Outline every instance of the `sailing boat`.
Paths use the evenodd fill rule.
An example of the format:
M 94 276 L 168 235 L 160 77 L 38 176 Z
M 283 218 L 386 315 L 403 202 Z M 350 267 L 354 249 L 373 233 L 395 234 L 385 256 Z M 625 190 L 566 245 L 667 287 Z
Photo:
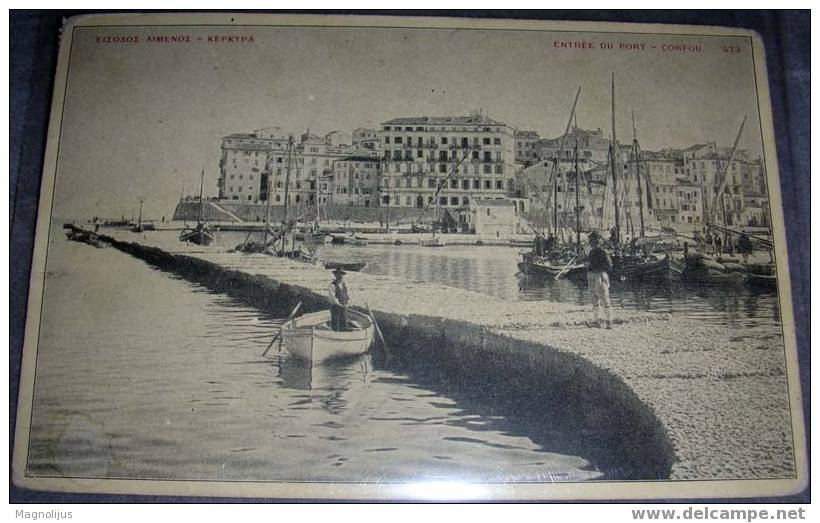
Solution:
M 570 252 L 559 250 L 556 246 L 559 221 L 558 210 L 558 178 L 560 171 L 560 160 L 563 156 L 566 138 L 569 134 L 580 94 L 580 86 L 576 92 L 565 131 L 561 138 L 558 153 L 553 160 L 548 182 L 550 189 L 547 193 L 546 199 L 542 198 L 541 191 L 538 186 L 527 179 L 535 191 L 537 198 L 545 204 L 545 211 L 552 210 L 551 227 L 553 234 L 553 239 L 549 242 L 543 238 L 543 232 L 536 230 L 536 238 L 531 251 L 522 253 L 522 261 L 518 263 L 519 270 L 525 275 L 539 276 L 557 279 L 562 277 L 575 278 L 584 278 L 586 270 L 578 242 L 578 251 Z M 578 145 L 576 141 L 573 163 L 576 185 L 576 198 L 578 198 L 578 185 L 580 174 L 578 155 Z M 576 227 L 580 227 L 580 217 L 576 215 Z M 580 207 L 576 203 L 576 213 L 580 211 Z
M 613 72 L 611 82 L 611 111 L 612 131 L 609 154 L 612 181 L 614 212 L 614 227 L 611 233 L 611 241 L 613 250 L 612 259 L 613 266 L 610 276 L 613 281 L 658 282 L 666 282 L 678 279 L 682 271 L 682 266 L 674 261 L 669 251 L 662 256 L 650 254 L 639 247 L 638 242 L 645 239 L 645 228 L 643 210 L 643 196 L 644 192 L 641 180 L 641 153 L 633 118 L 633 141 L 630 160 L 635 167 L 640 223 L 640 236 L 635 239 L 633 225 L 633 239 L 628 246 L 621 242 L 621 198 L 626 199 L 629 191 L 628 183 L 621 179 L 625 187 L 619 193 L 618 184 L 622 165 L 619 155 L 620 147 L 617 139 L 615 119 L 615 78 Z M 626 218 L 631 222 L 631 214 L 625 213 Z M 632 202 L 626 201 L 627 207 Z
M 201 174 L 201 179 L 199 199 L 199 204 L 197 222 L 196 226 L 193 228 L 186 227 L 180 235 L 180 241 L 206 246 L 211 244 L 215 240 L 215 235 L 205 221 L 203 221 L 203 207 L 204 203 L 203 199 L 204 179 L 204 165 Z
M 526 275 L 540 276 L 555 279 L 566 278 L 579 280 L 585 278 L 587 272 L 580 241 L 580 174 L 578 144 L 576 139 L 573 157 L 573 169 L 575 185 L 575 206 L 576 244 L 574 252 L 560 252 L 553 248 L 543 256 L 539 249 L 534 248 L 532 252 L 522 254 L 522 261 L 518 264 L 521 272 Z

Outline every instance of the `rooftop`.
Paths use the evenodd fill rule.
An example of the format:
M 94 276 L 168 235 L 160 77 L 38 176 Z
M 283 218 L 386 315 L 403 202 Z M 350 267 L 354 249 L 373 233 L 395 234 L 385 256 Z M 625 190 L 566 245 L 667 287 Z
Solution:
M 472 115 L 470 116 L 455 116 L 435 117 L 423 116 L 395 118 L 381 124 L 384 125 L 424 125 L 422 124 L 435 125 L 453 124 L 460 125 L 499 125 L 503 126 L 507 124 L 492 119 L 484 115 Z

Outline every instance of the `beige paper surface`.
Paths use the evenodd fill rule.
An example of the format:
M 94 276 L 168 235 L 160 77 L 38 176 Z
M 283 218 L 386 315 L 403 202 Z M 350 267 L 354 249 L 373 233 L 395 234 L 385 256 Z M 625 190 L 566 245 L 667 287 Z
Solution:
M 79 492 L 346 499 L 618 499 L 769 496 L 800 492 L 808 479 L 784 225 L 763 45 L 754 33 L 737 29 L 657 25 L 367 17 L 188 14 L 79 17 L 65 25 L 56 77 L 34 253 L 13 462 L 15 484 L 34 489 Z M 262 233 L 262 222 L 280 223 L 283 213 L 303 223 L 367 239 L 367 247 L 320 247 L 319 260 L 368 263 L 346 277 L 353 307 L 373 310 L 387 340 L 387 351 L 371 328 L 372 356 L 341 364 L 298 364 L 281 345 L 259 357 L 297 301 L 307 313 L 325 309 L 331 275 L 319 264 L 233 251 L 233 244 Z M 596 228 L 607 238 L 617 225 L 620 243 L 680 259 L 684 281 L 646 283 L 648 268 L 611 275 L 612 329 L 597 328 L 587 278 L 570 284 L 571 273 L 587 259 L 576 253 L 553 262 L 564 270 L 543 280 L 530 274 L 518 251 L 529 249 L 534 233 L 555 231 L 568 248 Z M 179 241 L 179 232 L 201 218 L 200 181 L 217 239 L 207 247 Z M 100 240 L 67 242 L 62 224 L 98 231 Z M 683 261 L 697 252 L 709 257 L 699 277 Z M 446 222 L 453 219 L 452 231 L 414 232 L 412 226 Z M 613 172 L 620 177 L 619 210 L 608 207 Z M 755 248 L 747 261 L 738 242 L 744 231 Z M 617 132 L 619 160 L 609 156 L 613 124 Z

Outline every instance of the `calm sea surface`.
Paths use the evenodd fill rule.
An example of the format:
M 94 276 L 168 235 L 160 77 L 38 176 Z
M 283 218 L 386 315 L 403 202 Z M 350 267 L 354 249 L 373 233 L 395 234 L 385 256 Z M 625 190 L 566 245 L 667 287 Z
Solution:
M 448 377 L 417 369 L 379 368 L 369 356 L 353 362 L 308 368 L 273 349 L 273 359 L 259 357 L 276 331 L 276 320 L 255 309 L 161 271 L 112 248 L 101 249 L 66 241 L 59 234 L 51 242 L 37 364 L 29 466 L 33 474 L 81 477 L 134 477 L 139 478 L 373 481 L 432 480 L 576 480 L 602 477 L 607 464 L 592 465 L 588 456 L 603 455 L 585 443 L 584 431 L 549 424 L 536 400 L 512 418 L 490 397 L 436 383 L 449 383 Z M 532 282 L 517 275 L 518 250 L 504 247 L 448 247 L 441 249 L 371 245 L 365 248 L 322 246 L 320 256 L 323 260 L 367 261 L 365 272 L 395 276 L 412 281 L 432 281 L 512 300 L 549 300 L 585 304 L 586 289 L 569 281 Z M 737 327 L 759 325 L 780 328 L 776 294 L 756 294 L 742 287 L 701 290 L 686 287 L 642 288 L 613 287 L 613 306 L 665 312 Z M 242 241 L 244 233 L 221 233 L 215 249 L 227 249 Z M 175 240 L 176 231 L 149 232 Z
M 508 300 L 541 300 L 581 304 L 590 303 L 586 286 L 566 279 L 559 280 L 529 279 L 518 273 L 517 263 L 521 260 L 520 249 L 508 247 L 449 246 L 442 248 L 431 248 L 405 244 L 401 246 L 385 245 L 370 245 L 366 247 L 321 246 L 319 254 L 321 260 L 366 261 L 365 273 L 396 276 L 405 280 L 433 282 L 483 293 Z M 780 316 L 776 293 L 756 290 L 740 285 L 708 287 L 695 287 L 688 285 L 673 285 L 659 286 L 614 284 L 611 290 L 612 306 L 665 313 L 738 328 L 760 325 L 780 330 Z M 228 249 L 243 241 L 247 233 L 222 232 L 218 239 L 219 247 Z
M 272 360 L 259 357 L 276 331 L 274 318 L 156 269 L 112 248 L 100 249 L 58 238 L 52 241 L 49 253 L 41 336 L 38 351 L 29 469 L 32 474 L 80 477 L 132 477 L 137 478 L 374 481 L 427 480 L 576 480 L 602 477 L 587 459 L 568 450 L 584 437 L 550 425 L 535 405 L 531 413 L 509 419 L 494 404 L 494 399 L 459 392 L 444 394 L 431 377 L 388 368 L 375 369 L 370 357 L 338 365 L 308 368 L 275 351 Z

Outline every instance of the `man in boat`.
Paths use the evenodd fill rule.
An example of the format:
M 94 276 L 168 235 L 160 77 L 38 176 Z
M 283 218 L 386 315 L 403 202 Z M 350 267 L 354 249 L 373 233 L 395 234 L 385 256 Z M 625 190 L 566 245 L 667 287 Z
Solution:
M 346 285 L 343 279 L 345 272 L 340 266 L 333 271 L 334 279 L 329 288 L 329 296 L 331 304 L 330 310 L 331 312 L 331 328 L 335 331 L 346 331 L 348 326 L 347 313 L 347 308 L 350 300 Z
M 593 309 L 596 326 L 600 328 L 601 324 L 600 313 L 602 307 L 606 309 L 606 328 L 611 329 L 611 310 L 609 292 L 609 278 L 608 274 L 612 268 L 612 262 L 610 256 L 599 246 L 600 238 L 597 232 L 593 231 L 589 236 L 590 250 L 587 259 L 588 264 L 587 275 L 588 284 L 593 301 Z

